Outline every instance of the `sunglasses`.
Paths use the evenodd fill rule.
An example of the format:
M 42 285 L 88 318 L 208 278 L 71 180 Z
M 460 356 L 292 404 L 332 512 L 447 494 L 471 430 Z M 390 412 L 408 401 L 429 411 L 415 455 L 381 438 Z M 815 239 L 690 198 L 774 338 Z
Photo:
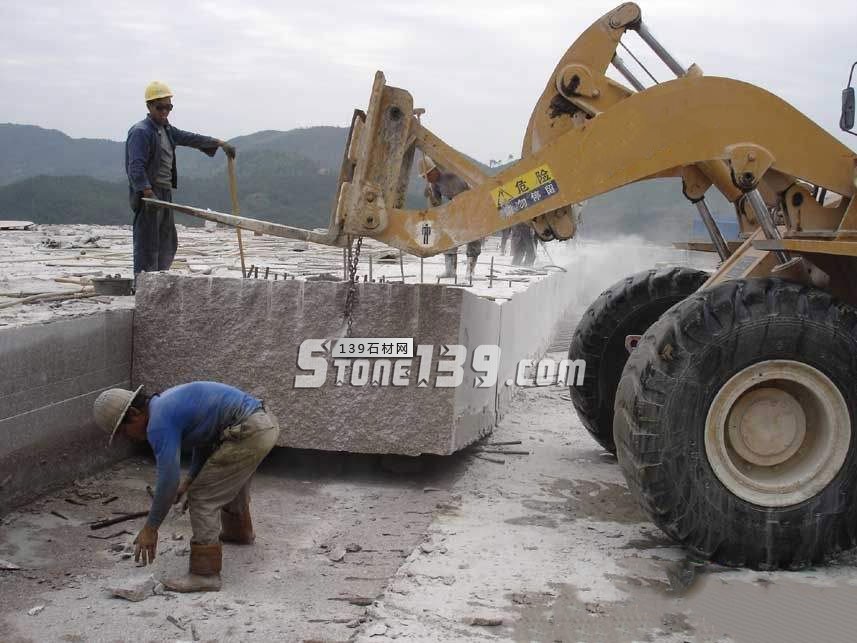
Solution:
M 154 107 L 155 110 L 161 112 L 168 112 L 172 111 L 174 105 L 170 104 L 156 104 Z

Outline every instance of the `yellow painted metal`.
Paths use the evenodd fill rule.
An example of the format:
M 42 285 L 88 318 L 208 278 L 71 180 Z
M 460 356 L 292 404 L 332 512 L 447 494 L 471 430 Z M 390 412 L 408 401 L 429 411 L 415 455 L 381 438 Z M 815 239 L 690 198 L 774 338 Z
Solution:
M 730 280 L 768 275 L 778 263 L 772 252 L 758 249 L 754 247 L 754 241 L 764 238 L 762 230 L 758 228 L 755 233 L 744 242 L 719 268 L 703 286 L 703 288 L 708 288 Z
M 367 236 L 418 256 L 429 256 L 522 222 L 530 222 L 542 238 L 566 238 L 576 232 L 573 205 L 631 183 L 658 177 L 682 177 L 692 179 L 688 197 L 698 199 L 712 186 L 734 203 L 742 231 L 761 241 L 763 236 L 743 194 L 757 188 L 765 204 L 786 215 L 782 235 L 839 235 L 840 240 L 857 237 L 856 154 L 783 100 L 757 86 L 727 78 L 705 77 L 695 64 L 685 73 L 674 65 L 678 77 L 637 92 L 605 76 L 624 32 L 643 28 L 639 6 L 626 2 L 596 21 L 566 51 L 551 74 L 528 122 L 520 160 L 493 177 L 423 126 L 415 115 L 412 96 L 405 90 L 388 86 L 382 72 L 376 74 L 367 111 L 355 113 L 340 179 L 339 194 L 327 233 L 313 233 L 257 221 L 240 223 L 244 228 L 274 230 L 279 235 L 341 245 L 350 237 Z M 416 147 L 445 169 L 459 174 L 471 188 L 442 205 L 417 210 L 402 209 L 403 197 Z M 747 241 L 723 264 L 711 282 L 769 272 L 777 263 L 768 250 Z M 812 187 L 842 195 L 839 208 L 821 208 L 808 203 L 797 211 L 784 200 Z M 176 208 L 225 222 L 229 216 L 176 205 Z M 535 177 L 546 168 L 551 180 L 545 182 Z
M 857 257 L 857 244 L 853 241 L 848 241 L 817 239 L 784 238 L 780 240 L 774 240 L 760 239 L 753 242 L 753 246 L 758 249 L 767 251 L 780 250 L 786 250 L 801 253 L 809 253 L 835 255 Z
M 577 129 L 571 128 L 543 148 L 441 206 L 427 210 L 389 210 L 386 227 L 350 229 L 420 256 L 431 255 L 565 206 L 591 198 L 630 183 L 672 172 L 677 176 L 685 165 L 728 160 L 737 142 L 748 142 L 769 152 L 774 170 L 850 197 L 855 190 L 852 180 L 854 153 L 781 99 L 753 85 L 723 77 L 678 78 L 632 95 Z M 550 166 L 559 191 L 507 217 L 499 208 L 491 192 L 516 178 L 545 165 Z M 417 242 L 424 223 L 431 227 L 433 242 L 427 245 Z M 364 214 L 358 209 L 344 214 L 358 222 Z M 700 123 L 717 124 L 701 130 Z

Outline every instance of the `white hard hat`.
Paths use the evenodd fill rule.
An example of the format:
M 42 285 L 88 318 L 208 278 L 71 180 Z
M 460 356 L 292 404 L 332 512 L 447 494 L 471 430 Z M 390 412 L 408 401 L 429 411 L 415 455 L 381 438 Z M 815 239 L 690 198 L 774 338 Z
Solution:
M 421 177 L 425 178 L 428 174 L 430 172 L 437 167 L 434 161 L 429 156 L 425 155 L 420 159 L 419 168 L 419 172 Z
M 108 446 L 111 444 L 117 430 L 133 401 L 143 386 L 141 385 L 134 391 L 118 388 L 108 389 L 100 394 L 94 403 L 93 412 L 96 424 L 104 431 L 110 435 Z

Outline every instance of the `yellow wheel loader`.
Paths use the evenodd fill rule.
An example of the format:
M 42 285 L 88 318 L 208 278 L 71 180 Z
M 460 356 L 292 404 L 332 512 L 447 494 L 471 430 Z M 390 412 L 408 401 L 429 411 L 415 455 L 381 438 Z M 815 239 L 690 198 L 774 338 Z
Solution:
M 367 236 L 418 256 L 430 256 L 526 221 L 543 240 L 566 239 L 575 234 L 574 204 L 634 182 L 660 177 L 680 177 L 684 195 L 702 218 L 722 263 L 713 275 L 681 268 L 650 271 L 630 277 L 604 293 L 585 315 L 572 340 L 570 357 L 587 359 L 586 382 L 570 391 L 583 424 L 604 447 L 615 450 L 630 489 L 657 526 L 696 555 L 727 564 L 766 569 L 803 567 L 857 544 L 857 215 L 854 152 L 778 97 L 756 86 L 728 78 L 706 77 L 698 66 L 685 67 L 662 46 L 643 21 L 639 6 L 626 2 L 591 25 L 561 57 L 533 111 L 525 135 L 521 159 L 492 177 L 422 125 L 408 91 L 386 85 L 383 73 L 377 72 L 366 112 L 355 111 L 342 166 L 339 193 L 327 232 L 314 232 L 177 205 L 174 209 L 249 230 L 343 247 Z M 471 188 L 440 206 L 419 210 L 402 209 L 416 150 L 465 180 Z M 676 77 L 646 87 L 617 52 L 628 31 L 634 31 Z M 734 207 L 743 241 L 725 242 L 705 202 L 710 189 L 719 190 Z M 854 127 L 854 89 L 843 92 L 843 129 Z M 611 65 L 625 83 L 606 76 Z

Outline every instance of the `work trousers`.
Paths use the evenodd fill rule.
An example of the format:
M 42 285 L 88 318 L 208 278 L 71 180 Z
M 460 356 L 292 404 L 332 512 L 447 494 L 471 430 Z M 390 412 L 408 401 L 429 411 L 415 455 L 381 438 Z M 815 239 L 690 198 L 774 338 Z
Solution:
M 250 481 L 258 466 L 276 443 L 279 433 L 279 427 L 276 418 L 261 409 L 250 416 L 241 424 L 225 429 L 222 435 L 223 442 L 210 456 L 188 489 L 188 503 L 191 525 L 193 533 L 192 542 L 198 544 L 214 544 L 219 542 L 221 509 L 237 514 L 247 510 L 249 503 Z
M 131 206 L 134 213 L 133 232 L 133 248 L 134 274 L 144 271 L 169 270 L 176 253 L 178 242 L 172 209 L 146 206 L 139 194 L 131 193 Z M 159 200 L 171 202 L 171 189 L 154 185 L 153 191 Z
M 512 265 L 517 265 L 532 266 L 535 260 L 536 246 L 536 240 L 532 229 L 527 223 L 520 223 L 513 226 L 511 235 L 512 255 Z
M 477 257 L 480 255 L 482 248 L 482 238 L 466 243 L 466 257 Z M 458 251 L 458 247 L 445 251 L 444 255 L 457 255 Z

